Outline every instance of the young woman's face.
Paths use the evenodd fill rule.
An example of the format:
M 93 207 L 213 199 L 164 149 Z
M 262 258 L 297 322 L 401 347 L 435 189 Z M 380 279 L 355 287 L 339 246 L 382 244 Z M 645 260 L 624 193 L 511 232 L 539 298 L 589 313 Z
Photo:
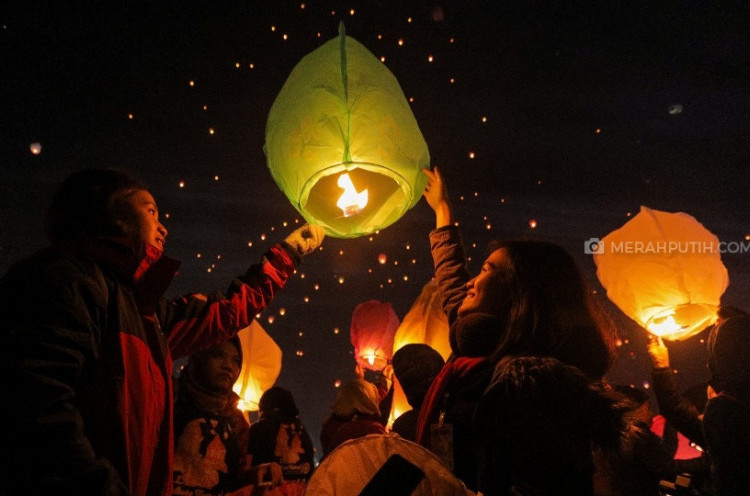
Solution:
M 213 391 L 225 394 L 231 392 L 233 386 L 239 376 L 242 365 L 239 352 L 233 342 L 227 341 L 205 352 L 206 356 L 201 372 L 203 380 L 204 386 Z
M 137 190 L 121 200 L 126 210 L 126 218 L 120 221 L 126 234 L 138 241 L 155 247 L 162 251 L 164 250 L 167 234 L 167 230 L 159 220 L 159 214 L 156 202 L 151 193 L 145 190 Z
M 507 290 L 504 283 L 507 279 L 509 259 L 505 248 L 501 248 L 491 253 L 483 264 L 479 274 L 466 284 L 467 293 L 458 310 L 459 316 L 477 312 L 486 313 L 498 316 L 505 311 L 504 304 L 504 294 Z

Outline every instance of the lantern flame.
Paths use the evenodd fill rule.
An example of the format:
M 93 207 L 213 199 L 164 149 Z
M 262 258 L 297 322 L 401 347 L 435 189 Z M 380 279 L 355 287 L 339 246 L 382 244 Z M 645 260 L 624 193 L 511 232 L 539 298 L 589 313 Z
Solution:
M 375 359 L 376 357 L 374 353 L 370 353 L 363 357 L 368 361 L 368 363 L 372 366 L 373 366 L 375 362 Z
M 337 185 L 345 191 L 339 198 L 337 202 L 337 205 L 343 212 L 344 217 L 349 217 L 360 213 L 365 207 L 368 201 L 368 190 L 366 189 L 361 192 L 357 192 L 347 172 L 338 176 Z
M 647 326 L 648 331 L 652 334 L 660 337 L 673 335 L 682 329 L 682 326 L 676 322 L 673 315 L 669 315 L 664 318 L 657 321 L 650 322 Z

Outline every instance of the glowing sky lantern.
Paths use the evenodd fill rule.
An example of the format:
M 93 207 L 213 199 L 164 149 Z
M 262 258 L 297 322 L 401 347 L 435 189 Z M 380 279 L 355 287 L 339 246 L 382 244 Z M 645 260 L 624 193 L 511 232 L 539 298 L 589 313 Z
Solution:
M 420 200 L 427 178 L 420 170 L 430 166 L 429 152 L 410 107 L 394 75 L 364 46 L 344 33 L 343 23 L 339 25 L 339 37 L 329 41 L 307 55 L 295 66 L 272 105 L 267 122 L 264 150 L 272 177 L 292 204 L 308 222 L 322 225 L 330 236 L 344 238 L 357 237 L 377 231 L 394 223 Z
M 654 210 L 642 206 L 640 212 L 620 228 L 610 233 L 594 245 L 585 245 L 593 252 L 599 280 L 606 289 L 608 297 L 625 313 L 652 334 L 674 341 L 684 340 L 699 333 L 715 322 L 720 299 L 729 283 L 727 271 L 721 260 L 719 240 L 693 217 L 685 213 L 673 213 Z
M 354 355 L 358 364 L 366 369 L 380 371 L 387 365 L 392 358 L 393 352 L 394 335 L 399 325 L 399 320 L 391 304 L 374 300 L 369 300 L 356 306 L 353 313 L 350 331 L 351 342 L 354 348 Z
M 239 408 L 244 411 L 257 411 L 260 397 L 266 390 L 273 386 L 280 373 L 282 360 L 282 352 L 280 348 L 257 321 L 253 320 L 251 325 L 241 330 L 238 335 L 242 344 L 243 363 L 239 378 L 234 385 L 233 389 L 240 397 Z

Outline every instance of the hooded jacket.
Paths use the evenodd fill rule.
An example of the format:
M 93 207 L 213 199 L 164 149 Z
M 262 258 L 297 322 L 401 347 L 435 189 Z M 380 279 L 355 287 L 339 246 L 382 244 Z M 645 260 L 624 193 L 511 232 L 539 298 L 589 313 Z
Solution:
M 227 293 L 193 294 L 168 300 L 162 296 L 177 271 L 179 263 L 164 256 L 154 247 L 132 247 L 118 239 L 88 239 L 47 248 L 14 265 L 0 282 L 0 311 L 3 315 L 0 348 L 0 363 L 4 378 L 2 396 L 12 408 L 2 408 L 4 425 L 3 444 L 12 455 L 3 468 L 4 486 L 16 494 L 108 494 L 171 495 L 173 450 L 172 360 L 226 340 L 251 322 L 254 315 L 263 310 L 294 271 L 296 260 L 278 244 L 272 247 L 261 262 L 233 280 Z

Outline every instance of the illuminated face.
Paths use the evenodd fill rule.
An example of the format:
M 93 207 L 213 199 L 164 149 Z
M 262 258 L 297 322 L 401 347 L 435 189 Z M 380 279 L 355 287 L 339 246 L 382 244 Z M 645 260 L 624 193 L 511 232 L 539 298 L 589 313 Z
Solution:
M 137 241 L 153 246 L 163 251 L 164 250 L 167 234 L 167 230 L 159 220 L 159 214 L 155 199 L 147 190 L 138 190 L 125 197 L 122 201 L 126 211 L 125 218 L 119 221 L 125 233 Z
M 498 316 L 506 310 L 504 294 L 506 291 L 504 283 L 507 279 L 509 259 L 505 248 L 501 248 L 492 252 L 483 264 L 479 274 L 466 284 L 467 293 L 458 310 L 459 316 L 477 312 L 486 313 Z
M 230 340 L 206 351 L 206 355 L 201 372 L 203 385 L 213 391 L 225 394 L 231 392 L 233 385 L 237 380 L 241 370 L 242 364 L 239 352 L 237 348 Z

